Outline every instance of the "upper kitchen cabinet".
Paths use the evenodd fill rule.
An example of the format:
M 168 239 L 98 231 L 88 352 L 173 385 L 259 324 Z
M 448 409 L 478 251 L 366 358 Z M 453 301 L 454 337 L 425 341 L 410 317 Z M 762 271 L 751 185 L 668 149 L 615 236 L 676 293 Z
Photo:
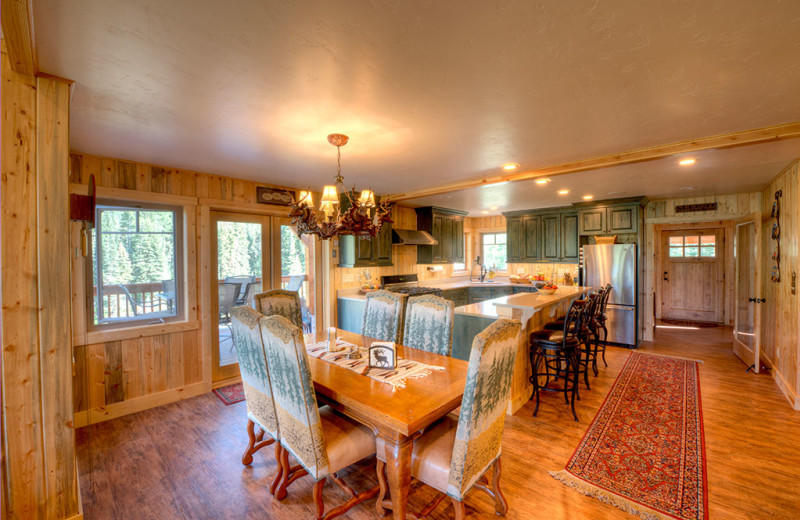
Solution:
M 537 262 L 560 263 L 576 263 L 578 259 L 578 241 L 577 224 L 578 216 L 577 212 L 571 208 L 553 208 L 544 210 L 505 213 L 507 226 L 507 257 L 509 263 L 530 263 Z
M 392 266 L 392 224 L 384 223 L 376 237 L 368 239 L 363 239 L 353 236 L 342 236 L 338 237 L 339 247 L 339 267 L 365 267 Z M 342 196 L 342 208 L 346 210 L 346 197 Z
M 437 207 L 415 208 L 417 215 L 417 229 L 431 234 L 438 244 L 431 246 L 423 245 L 417 246 L 417 264 L 464 263 L 464 217 L 468 214 L 465 212 Z
M 611 201 L 606 201 L 594 203 L 576 204 L 578 208 L 578 231 L 579 235 L 591 236 L 596 235 L 639 233 L 639 221 L 642 214 L 642 209 L 647 202 L 646 198 L 636 198 Z

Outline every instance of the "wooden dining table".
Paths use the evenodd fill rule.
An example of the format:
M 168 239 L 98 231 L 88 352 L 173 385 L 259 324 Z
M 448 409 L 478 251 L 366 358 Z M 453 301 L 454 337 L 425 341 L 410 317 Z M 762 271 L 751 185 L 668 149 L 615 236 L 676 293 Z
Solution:
M 397 346 L 397 357 L 445 368 L 433 371 L 424 377 L 407 379 L 405 387 L 393 391 L 393 386 L 312 356 L 307 357 L 319 401 L 369 427 L 385 441 L 385 454 L 388 482 L 394 519 L 406 519 L 407 500 L 411 479 L 411 465 L 413 442 L 425 428 L 461 405 L 467 374 L 468 362 L 423 351 L 405 346 Z M 368 347 L 376 340 L 342 330 L 337 330 L 338 337 L 359 346 Z M 328 340 L 328 330 L 305 335 L 306 344 Z

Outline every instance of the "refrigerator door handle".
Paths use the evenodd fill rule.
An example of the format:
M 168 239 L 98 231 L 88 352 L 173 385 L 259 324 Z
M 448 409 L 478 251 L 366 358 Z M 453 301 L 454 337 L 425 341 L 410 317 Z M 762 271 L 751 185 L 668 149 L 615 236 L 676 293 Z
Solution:
M 636 307 L 632 306 L 622 306 L 610 304 L 607 307 L 607 309 L 612 309 L 620 311 L 632 312 L 636 312 Z

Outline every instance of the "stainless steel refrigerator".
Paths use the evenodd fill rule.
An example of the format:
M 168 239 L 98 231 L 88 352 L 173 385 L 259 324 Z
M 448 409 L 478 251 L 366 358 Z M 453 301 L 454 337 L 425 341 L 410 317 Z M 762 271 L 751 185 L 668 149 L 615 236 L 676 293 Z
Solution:
M 598 288 L 608 283 L 612 285 L 613 289 L 610 295 L 606 312 L 608 319 L 608 341 L 626 346 L 638 347 L 638 283 L 637 246 L 633 244 L 615 244 L 613 245 L 586 245 L 582 247 L 582 285 Z

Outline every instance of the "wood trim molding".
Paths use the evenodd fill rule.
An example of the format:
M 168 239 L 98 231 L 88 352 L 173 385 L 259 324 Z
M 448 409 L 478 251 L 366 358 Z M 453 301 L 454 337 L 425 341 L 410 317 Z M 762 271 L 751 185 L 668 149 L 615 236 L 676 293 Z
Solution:
M 34 75 L 38 72 L 38 57 L 34 33 L 32 0 L 3 0 L 0 4 L 3 38 L 6 42 L 7 50 L 11 67 L 15 72 Z
M 73 337 L 73 347 L 101 343 L 156 336 L 171 333 L 198 330 L 200 327 L 200 322 L 196 320 L 187 321 L 171 322 L 163 324 L 153 325 L 146 325 L 122 329 L 116 329 L 105 331 L 96 331 L 87 333 L 84 337 Z
M 96 189 L 96 196 L 99 198 L 128 201 L 135 201 L 188 206 L 194 206 L 198 204 L 198 199 L 194 197 L 158 193 L 98 186 Z M 72 183 L 68 186 L 70 194 L 88 195 L 88 185 Z
M 115 403 L 107 406 L 76 412 L 73 419 L 74 427 L 77 428 L 109 420 L 159 406 L 201 395 L 210 391 L 206 382 L 200 382 L 193 384 Z
M 437 195 L 459 190 L 506 182 L 517 182 L 547 176 L 555 176 L 621 165 L 655 160 L 674 155 L 710 149 L 721 149 L 786 139 L 800 136 L 800 121 L 786 124 L 754 129 L 645 148 L 591 158 L 510 174 L 503 174 L 452 183 L 435 187 L 395 194 L 389 196 L 394 202 L 427 196 Z
M 200 206 L 208 206 L 211 210 L 218 211 L 234 212 L 270 216 L 275 216 L 288 217 L 290 210 L 289 206 L 266 204 L 253 204 L 234 202 L 227 202 L 212 198 L 198 198 L 197 201 Z

